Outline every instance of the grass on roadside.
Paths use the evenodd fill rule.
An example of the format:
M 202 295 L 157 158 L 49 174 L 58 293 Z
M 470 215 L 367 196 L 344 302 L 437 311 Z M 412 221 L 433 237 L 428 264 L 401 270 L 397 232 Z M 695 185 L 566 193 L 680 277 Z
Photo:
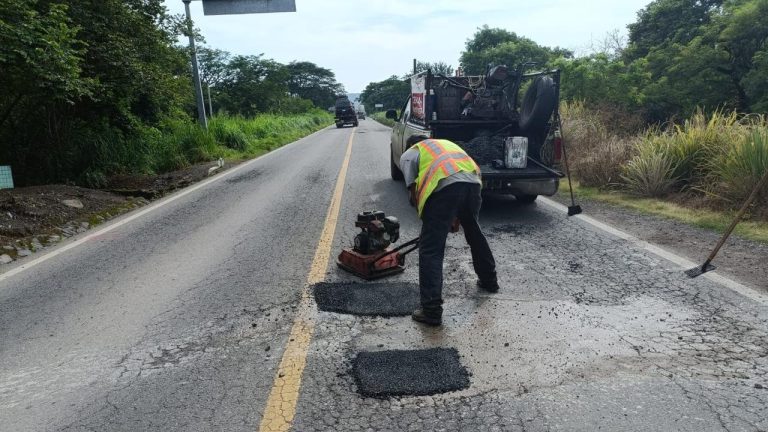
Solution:
M 391 127 L 395 125 L 396 123 L 394 120 L 386 118 L 385 115 L 386 113 L 382 111 L 378 112 L 377 112 L 370 114 L 370 117 L 374 119 L 376 121 L 387 126 Z
M 646 214 L 662 217 L 678 221 L 698 227 L 712 230 L 720 233 L 724 232 L 733 219 L 735 212 L 725 212 L 703 209 L 686 207 L 669 201 L 651 198 L 640 198 L 635 195 L 614 191 L 604 191 L 594 187 L 581 186 L 574 181 L 574 193 L 577 197 L 589 199 L 619 206 Z M 735 234 L 747 239 L 764 243 L 768 243 L 768 222 L 755 220 L 743 219 L 734 230 Z
M 94 155 L 90 168 L 82 174 L 79 183 L 92 187 L 102 187 L 106 182 L 107 176 L 115 174 L 158 174 L 183 168 L 196 163 L 215 160 L 219 158 L 234 160 L 253 158 L 328 126 L 333 120 L 332 115 L 320 109 L 300 114 L 262 114 L 252 118 L 217 116 L 210 120 L 207 131 L 190 119 L 169 119 L 157 128 L 144 127 L 131 137 L 119 136 L 94 137 Z

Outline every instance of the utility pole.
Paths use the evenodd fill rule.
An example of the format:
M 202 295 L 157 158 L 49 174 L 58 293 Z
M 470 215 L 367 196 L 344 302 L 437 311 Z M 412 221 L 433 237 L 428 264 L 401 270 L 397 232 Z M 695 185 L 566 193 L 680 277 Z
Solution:
M 193 82 L 195 89 L 197 107 L 199 122 L 207 130 L 207 122 L 204 98 L 199 73 L 199 68 L 194 38 L 194 33 L 190 9 L 190 4 L 191 0 L 181 0 L 184 2 L 187 22 L 187 28 L 189 39 L 189 45 L 191 54 L 192 64 Z
M 413 60 L 413 74 L 416 75 L 417 73 L 417 60 L 415 57 Z
M 211 118 L 212 118 L 213 114 L 212 105 L 211 92 L 211 88 L 210 84 L 207 84 L 208 100 L 208 106 L 209 108 L 208 113 Z

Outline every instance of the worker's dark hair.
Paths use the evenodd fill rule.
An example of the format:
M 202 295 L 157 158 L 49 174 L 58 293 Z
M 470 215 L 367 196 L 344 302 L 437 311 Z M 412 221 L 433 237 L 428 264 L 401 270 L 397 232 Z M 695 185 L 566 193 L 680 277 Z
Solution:
M 431 137 L 421 134 L 414 134 L 409 137 L 406 141 L 407 146 L 409 147 L 414 145 L 422 141 L 429 139 Z

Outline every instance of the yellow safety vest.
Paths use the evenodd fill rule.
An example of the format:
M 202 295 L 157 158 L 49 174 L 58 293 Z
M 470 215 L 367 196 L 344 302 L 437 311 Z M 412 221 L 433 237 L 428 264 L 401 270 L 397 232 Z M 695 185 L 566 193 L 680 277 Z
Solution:
M 451 141 L 438 139 L 427 139 L 414 145 L 419 151 L 419 172 L 416 179 L 417 195 L 417 211 L 420 218 L 427 199 L 437 186 L 440 180 L 459 172 L 475 172 L 480 175 L 480 168 L 470 156 L 460 147 Z

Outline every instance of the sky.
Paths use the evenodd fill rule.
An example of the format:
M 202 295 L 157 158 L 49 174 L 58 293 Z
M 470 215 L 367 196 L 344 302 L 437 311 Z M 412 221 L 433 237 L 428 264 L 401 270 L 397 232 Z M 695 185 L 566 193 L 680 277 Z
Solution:
M 283 63 L 295 60 L 308 61 L 332 70 L 348 92 L 359 93 L 369 83 L 383 80 L 393 75 L 401 76 L 412 69 L 413 59 L 431 62 L 442 61 L 455 67 L 466 42 L 482 25 L 503 28 L 529 38 L 544 46 L 559 46 L 583 54 L 612 31 L 618 30 L 626 36 L 626 26 L 636 20 L 637 12 L 651 0 L 442 0 L 438 1 L 394 0 L 296 0 L 297 12 L 218 16 L 203 16 L 202 1 L 192 1 L 191 8 L 193 21 L 201 31 L 207 46 L 243 55 L 262 54 Z M 169 12 L 183 14 L 184 8 L 182 0 L 164 0 Z

